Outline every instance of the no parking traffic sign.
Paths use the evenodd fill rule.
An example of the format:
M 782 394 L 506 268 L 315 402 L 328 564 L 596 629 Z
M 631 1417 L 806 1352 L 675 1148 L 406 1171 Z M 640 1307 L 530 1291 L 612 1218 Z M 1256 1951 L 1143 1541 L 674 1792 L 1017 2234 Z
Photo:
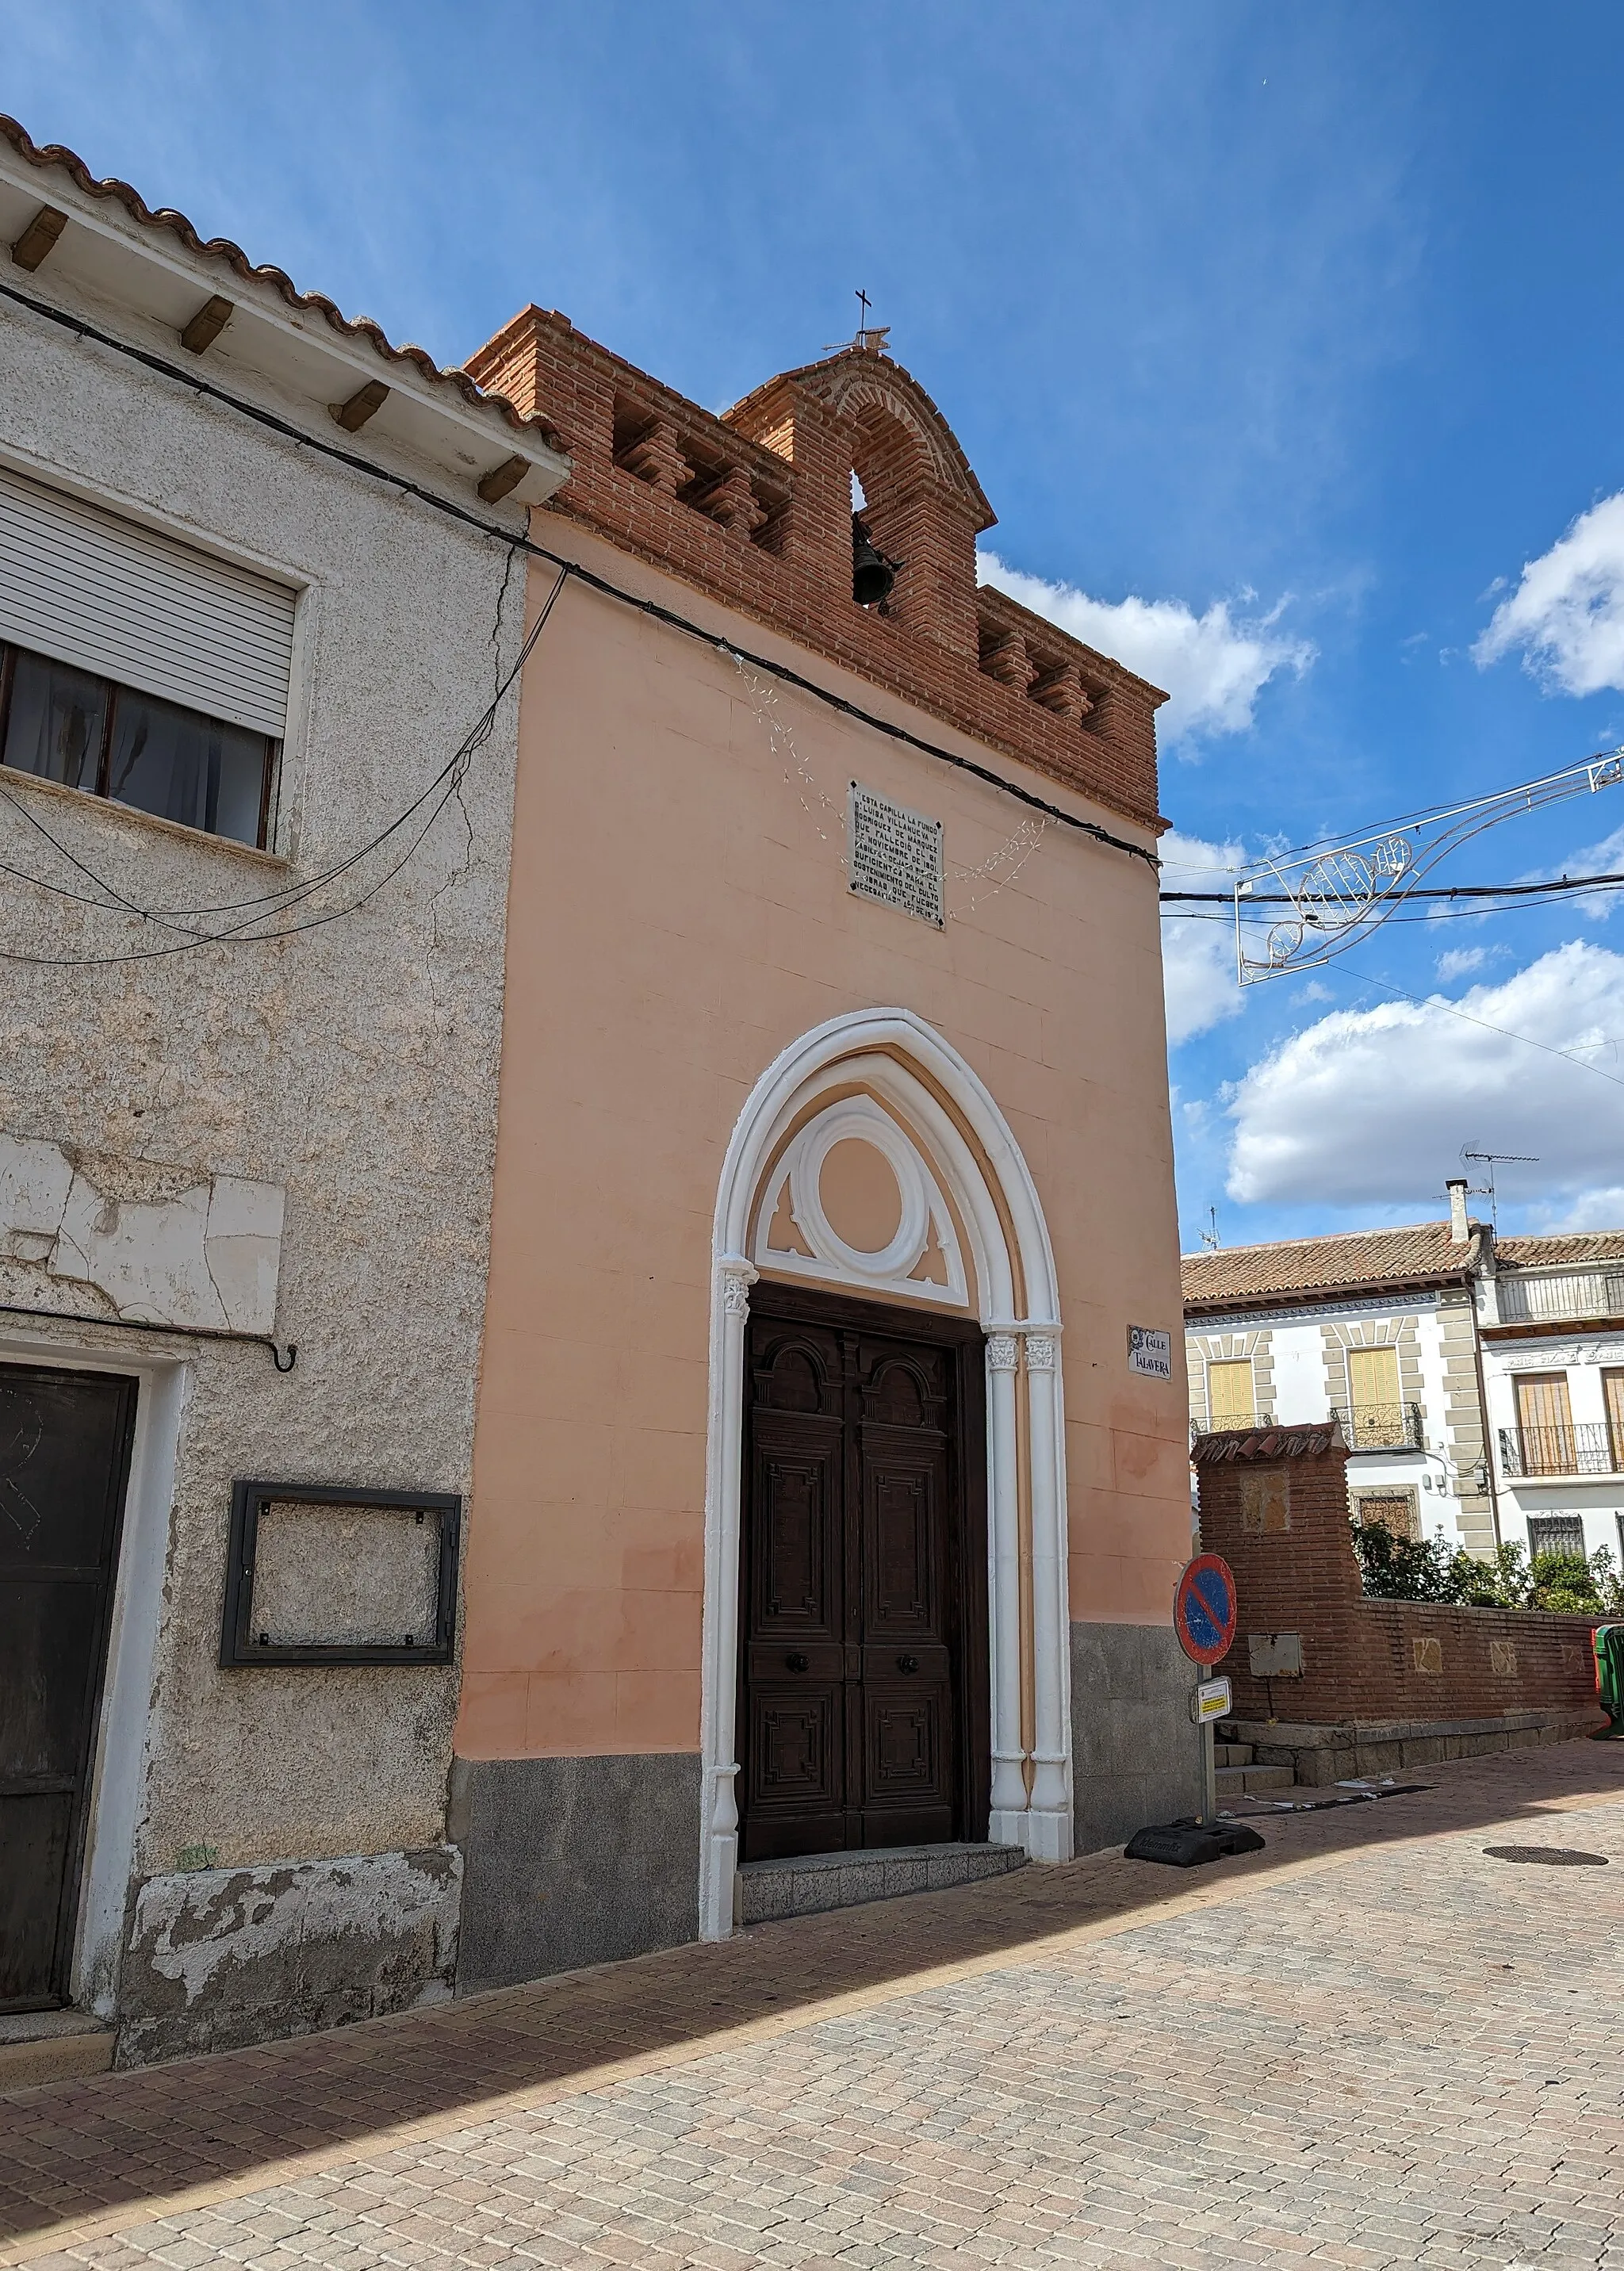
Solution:
M 1189 1561 L 1183 1572 L 1175 1595 L 1174 1624 L 1181 1646 L 1187 1656 L 1202 1667 L 1210 1667 L 1226 1655 L 1234 1639 L 1237 1619 L 1236 1582 L 1227 1563 L 1217 1553 L 1204 1553 Z

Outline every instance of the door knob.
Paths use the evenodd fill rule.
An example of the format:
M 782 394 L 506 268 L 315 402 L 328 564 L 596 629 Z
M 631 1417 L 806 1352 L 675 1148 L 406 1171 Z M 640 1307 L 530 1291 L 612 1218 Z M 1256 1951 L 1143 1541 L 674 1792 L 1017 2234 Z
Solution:
M 809 1660 L 804 1653 L 792 1652 L 786 1656 L 786 1661 L 787 1668 L 793 1672 L 805 1672 L 808 1668 Z
M 920 1669 L 918 1657 L 909 1654 L 898 1656 L 897 1662 L 898 1670 L 905 1674 L 914 1673 Z

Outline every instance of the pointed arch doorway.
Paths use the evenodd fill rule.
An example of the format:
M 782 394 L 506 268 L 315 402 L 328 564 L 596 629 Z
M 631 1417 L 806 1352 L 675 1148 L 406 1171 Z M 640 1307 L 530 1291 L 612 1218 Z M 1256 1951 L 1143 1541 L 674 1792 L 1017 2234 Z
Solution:
M 728 1144 L 714 1222 L 705 1531 L 700 1886 L 702 1937 L 730 1932 L 743 1798 L 747 1836 L 771 1835 L 770 1751 L 802 1782 L 822 1828 L 790 1827 L 791 1838 L 839 1834 L 838 1844 L 900 1826 L 914 1797 L 932 1834 L 1019 1843 L 1036 1859 L 1069 1858 L 1072 1847 L 1065 1484 L 1059 1314 L 1053 1253 L 1032 1174 L 995 1099 L 962 1055 L 912 1011 L 875 1009 L 829 1021 L 788 1047 L 756 1083 Z M 795 1580 L 831 1656 L 819 1657 L 757 1613 L 770 1597 L 792 1598 Z M 782 1508 L 757 1516 L 762 1444 L 778 1444 L 789 1492 Z M 746 1535 L 747 1517 L 792 1541 L 777 1594 L 761 1591 L 763 1538 Z M 759 1649 L 764 1706 L 787 1716 L 753 1720 L 751 1649 Z M 885 1491 L 893 1567 L 880 1588 L 889 1525 L 863 1509 Z M 774 1672 L 809 1686 L 801 1701 L 765 1694 Z M 803 1405 L 800 1418 L 757 1378 L 764 1371 Z M 894 1636 L 912 1615 L 921 1645 Z
M 984 1384 L 980 1333 L 976 1324 L 772 1282 L 755 1286 L 745 1348 L 736 1795 L 741 1860 L 986 1838 L 990 1793 Z

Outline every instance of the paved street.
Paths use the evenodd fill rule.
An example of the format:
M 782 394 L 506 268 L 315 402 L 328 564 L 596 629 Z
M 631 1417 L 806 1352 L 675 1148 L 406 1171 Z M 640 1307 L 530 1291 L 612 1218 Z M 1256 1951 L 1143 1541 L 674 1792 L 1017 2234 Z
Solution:
M 1624 2266 L 1624 1746 L 1583 1744 L 1423 1770 L 1426 1792 L 1268 1823 L 1268 1853 L 1191 1875 L 1107 1859 L 757 1930 L 720 1949 L 689 1949 L 295 2044 L 13 2095 L 0 2104 L 0 2261 L 180 2271 L 227 2263 L 270 2271 L 550 2265 L 862 2271 L 888 2265 L 1280 2264 Z M 1484 1855 L 1494 1843 L 1576 1848 L 1610 1857 L 1610 1868 L 1515 1865 Z

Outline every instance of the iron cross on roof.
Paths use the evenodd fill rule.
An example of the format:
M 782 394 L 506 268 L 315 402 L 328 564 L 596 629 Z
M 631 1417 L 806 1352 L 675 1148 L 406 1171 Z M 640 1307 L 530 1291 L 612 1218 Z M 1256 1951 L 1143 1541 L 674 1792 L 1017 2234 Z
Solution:
M 865 290 L 860 288 L 854 293 L 860 302 L 860 321 L 851 344 L 860 350 L 878 354 L 886 354 L 890 326 L 870 325 L 868 322 L 871 302 Z M 824 352 L 844 352 L 846 342 L 831 344 Z

